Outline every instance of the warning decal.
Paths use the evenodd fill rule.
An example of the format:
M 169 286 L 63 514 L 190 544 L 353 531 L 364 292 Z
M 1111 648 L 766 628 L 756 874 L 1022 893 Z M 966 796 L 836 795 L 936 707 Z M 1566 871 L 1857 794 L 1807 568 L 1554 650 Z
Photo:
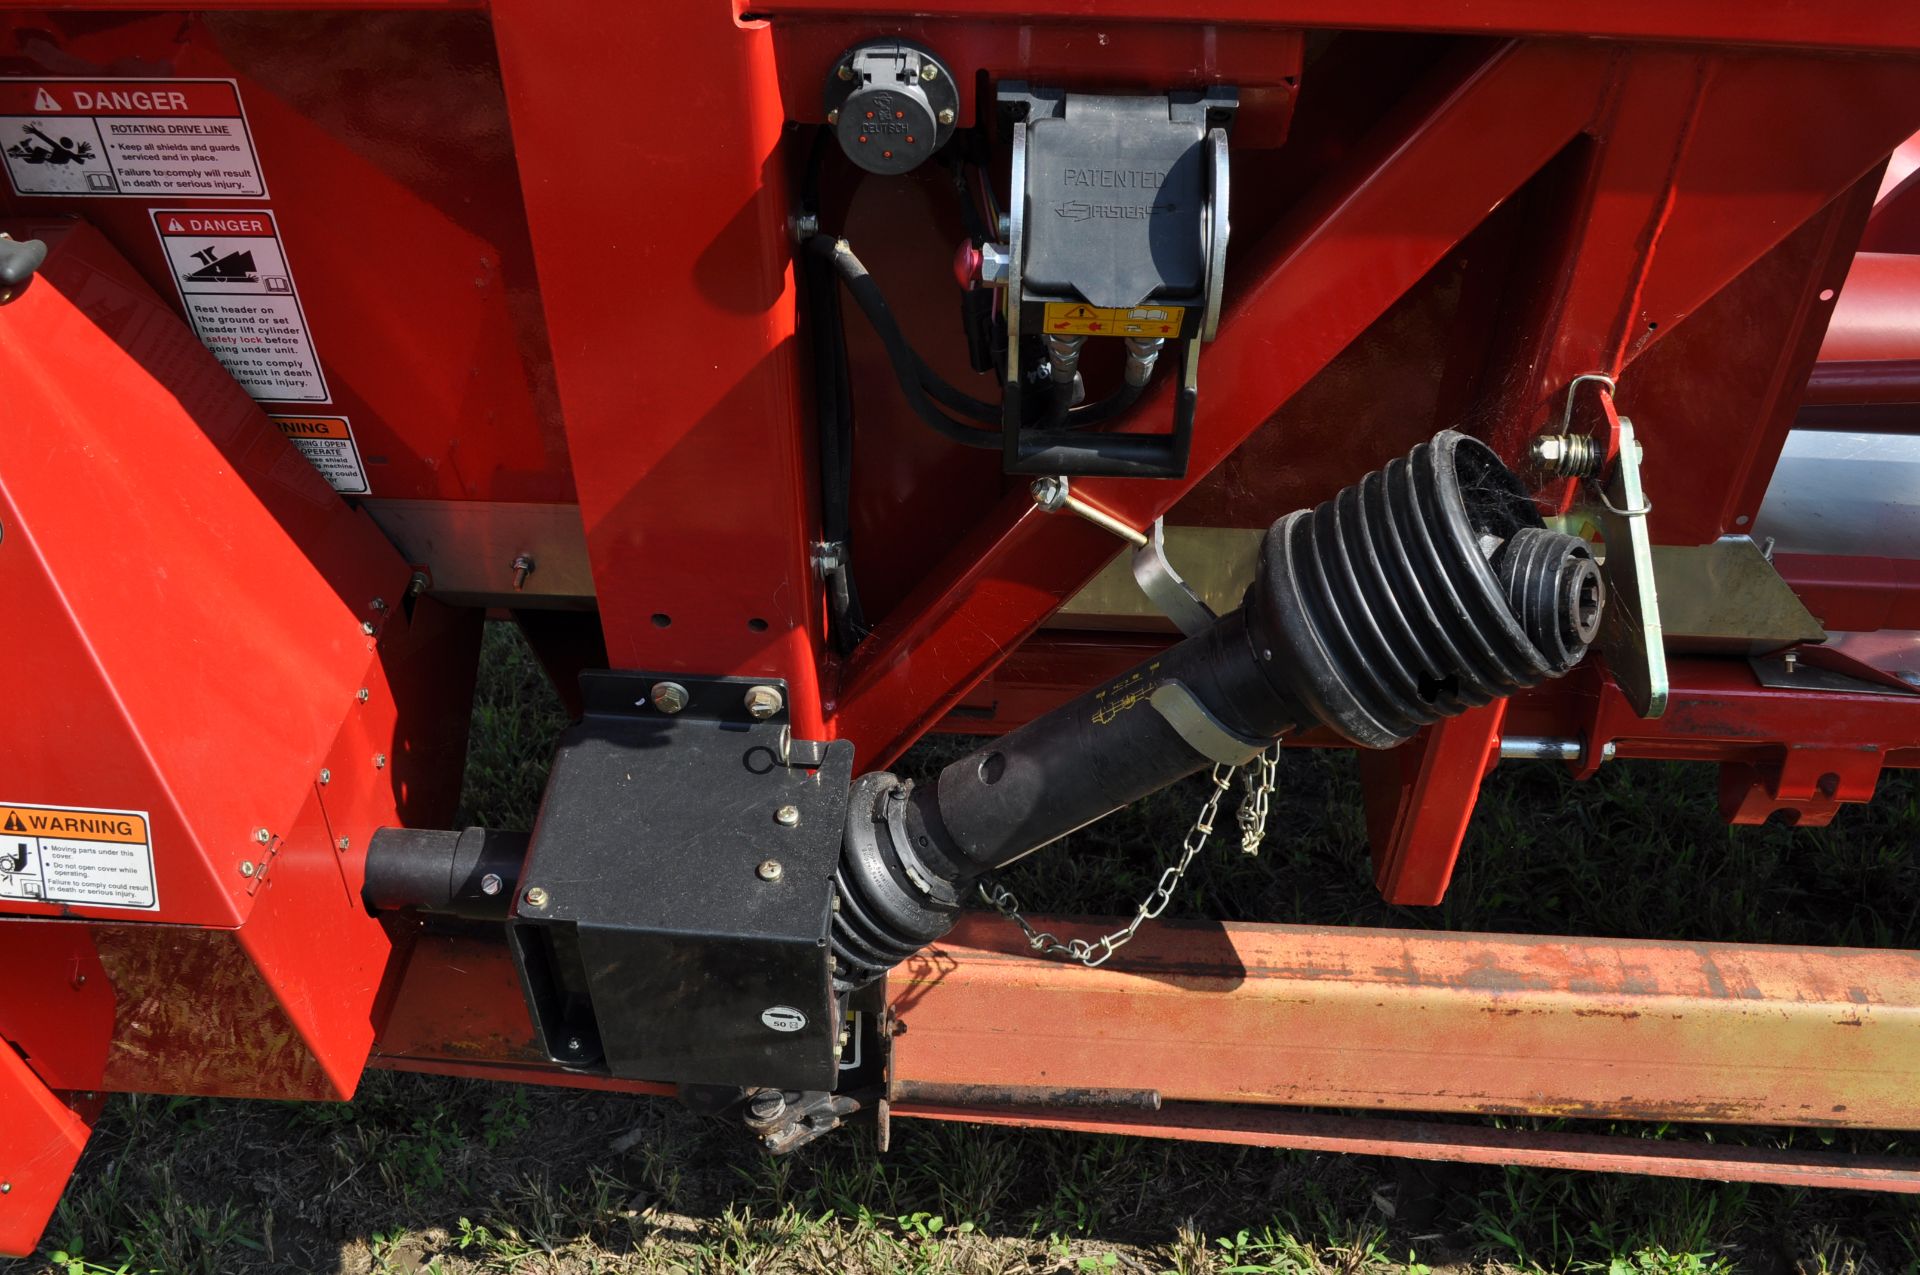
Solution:
M 235 198 L 261 198 L 267 192 L 234 80 L 81 80 L 50 78 L 0 78 L 0 148 L 13 189 L 21 195 L 86 196 L 181 196 Z
M 162 210 L 151 214 L 182 301 L 200 339 L 254 399 L 277 402 L 325 402 L 328 394 L 272 214 L 265 211 Z
M 276 416 L 270 418 L 280 430 L 329 482 L 336 491 L 345 494 L 369 494 L 369 489 L 365 471 L 347 418 L 332 416 Z
M 1105 308 L 1076 303 L 1050 302 L 1045 305 L 1044 330 L 1048 332 L 1114 336 L 1175 337 L 1187 312 L 1184 306 Z
M 153 911 L 158 909 L 148 819 L 144 812 L 0 802 L 0 905 L 11 899 Z

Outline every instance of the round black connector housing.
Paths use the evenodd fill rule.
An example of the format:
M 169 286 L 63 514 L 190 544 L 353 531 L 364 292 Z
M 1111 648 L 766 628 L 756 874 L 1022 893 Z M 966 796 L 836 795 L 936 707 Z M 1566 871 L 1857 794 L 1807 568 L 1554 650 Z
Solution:
M 824 99 L 827 116 L 841 148 L 856 165 L 875 174 L 895 175 L 914 170 L 950 138 L 957 125 L 960 92 L 951 74 L 931 51 L 913 41 L 883 40 L 856 45 L 838 59 L 826 82 Z

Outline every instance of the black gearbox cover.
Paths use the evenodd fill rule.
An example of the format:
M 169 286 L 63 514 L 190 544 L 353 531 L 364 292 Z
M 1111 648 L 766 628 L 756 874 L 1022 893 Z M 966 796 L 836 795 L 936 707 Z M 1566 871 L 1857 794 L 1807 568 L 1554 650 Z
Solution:
M 779 682 L 593 671 L 582 676 L 585 716 L 563 736 L 539 812 L 509 931 L 536 1027 L 554 1061 L 630 1079 L 831 1090 L 837 1081 L 835 1042 L 839 1032 L 828 945 L 832 897 L 852 770 L 852 746 L 791 741 L 785 713 L 757 722 L 743 708 L 746 689 Z M 649 689 L 663 679 L 685 686 L 691 701 L 679 714 L 665 714 L 649 703 Z M 783 806 L 794 806 L 799 820 L 788 827 L 776 817 Z
M 1162 97 L 1122 97 L 1025 91 L 1008 85 L 1001 102 L 1026 106 L 1028 118 L 1024 291 L 1027 296 L 1083 301 L 1098 307 L 1128 308 L 1153 300 L 1197 300 L 1204 294 L 1207 108 L 1202 102 Z

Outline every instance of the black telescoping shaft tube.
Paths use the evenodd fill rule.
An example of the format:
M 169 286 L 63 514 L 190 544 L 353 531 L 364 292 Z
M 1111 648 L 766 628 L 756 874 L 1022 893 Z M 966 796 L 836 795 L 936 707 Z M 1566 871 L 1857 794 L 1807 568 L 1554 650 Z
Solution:
M 946 931 L 973 879 L 1208 765 L 1219 753 L 1264 744 L 1306 724 L 1325 723 L 1356 744 L 1383 748 L 1405 740 L 1427 724 L 1564 673 L 1581 659 L 1598 628 L 1602 598 L 1599 572 L 1584 540 L 1547 530 L 1523 488 L 1484 444 L 1448 431 L 1312 509 L 1275 522 L 1263 541 L 1259 573 L 1243 607 L 1142 665 L 945 768 L 934 784 L 916 788 L 882 772 L 855 784 L 839 872 L 832 944 L 843 987 L 868 981 Z

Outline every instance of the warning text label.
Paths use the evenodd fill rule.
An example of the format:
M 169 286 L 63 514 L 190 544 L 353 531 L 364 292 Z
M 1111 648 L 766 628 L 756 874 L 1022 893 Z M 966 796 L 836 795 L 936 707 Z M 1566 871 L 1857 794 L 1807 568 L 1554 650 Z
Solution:
M 148 818 L 144 812 L 0 802 L 0 905 L 9 899 L 147 910 L 158 909 Z
M 1186 313 L 1185 306 L 1154 306 L 1127 308 L 1105 308 L 1076 303 L 1050 302 L 1045 305 L 1044 331 L 1067 334 L 1172 338 L 1178 335 Z
M 346 417 L 272 416 L 272 421 L 339 493 L 346 494 L 369 494 L 369 486 L 349 422 Z
M 266 189 L 236 85 L 232 80 L 71 80 L 52 78 L 0 78 L 0 149 L 13 189 L 21 195 L 84 196 L 180 196 L 249 198 L 265 196 Z
M 272 214 L 266 211 L 159 210 L 151 215 L 187 314 L 201 340 L 254 399 L 278 402 L 325 402 L 329 396 Z

